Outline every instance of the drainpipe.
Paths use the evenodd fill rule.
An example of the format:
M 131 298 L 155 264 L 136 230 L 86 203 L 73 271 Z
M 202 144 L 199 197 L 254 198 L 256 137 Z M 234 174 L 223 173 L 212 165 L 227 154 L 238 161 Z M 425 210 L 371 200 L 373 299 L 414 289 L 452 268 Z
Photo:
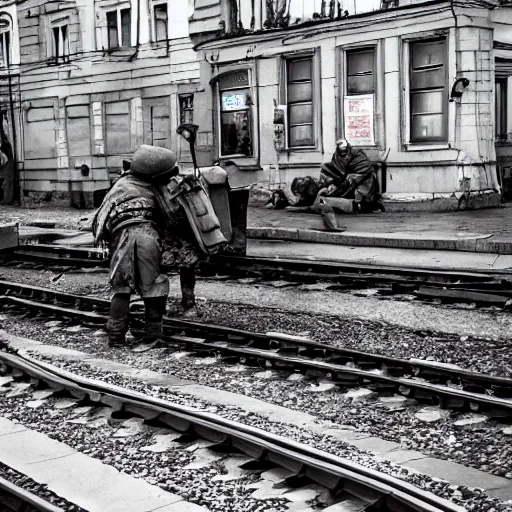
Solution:
M 138 56 L 140 44 L 140 36 L 141 18 L 140 14 L 141 6 L 141 1 L 139 0 L 137 2 L 137 20 L 136 45 L 136 49 L 133 55 L 129 58 L 129 62 L 131 62 Z
M 20 203 L 21 199 L 21 193 L 20 186 L 18 165 L 17 156 L 17 138 L 15 121 L 14 112 L 14 104 L 12 86 L 12 80 L 11 75 L 8 71 L 9 100 L 10 104 L 11 118 L 12 131 L 13 145 L 12 149 L 13 157 L 14 190 L 14 202 Z

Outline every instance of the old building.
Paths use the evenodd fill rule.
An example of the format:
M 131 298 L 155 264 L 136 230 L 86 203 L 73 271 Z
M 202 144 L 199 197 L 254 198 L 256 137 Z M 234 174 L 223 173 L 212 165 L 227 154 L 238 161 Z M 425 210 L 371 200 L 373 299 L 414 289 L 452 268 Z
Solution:
M 386 159 L 387 169 L 380 178 L 390 209 L 450 209 L 498 205 L 503 185 L 511 179 L 512 85 L 512 4 L 506 0 L 435 0 L 431 1 L 411 0 L 374 1 L 270 0 L 235 1 L 225 0 L 196 0 L 189 32 L 201 57 L 201 81 L 211 107 L 208 119 L 201 119 L 202 130 L 211 130 L 212 145 L 201 148 L 213 158 L 229 163 L 238 182 L 257 182 L 268 189 L 291 181 L 295 176 L 317 175 L 321 163 L 331 158 L 337 137 L 345 137 L 353 144 L 364 148 L 373 159 Z
M 59 2 L 0 0 L 0 111 L 2 118 L 0 137 L 14 146 L 12 165 L 0 171 L 4 202 L 19 196 L 23 204 L 58 204 L 91 207 L 98 203 L 121 168 L 121 162 L 143 142 L 164 145 L 178 150 L 182 165 L 190 166 L 190 155 L 174 133 L 178 123 L 192 120 L 200 125 L 197 155 L 202 166 L 220 160 L 230 172 L 234 184 L 257 184 L 256 189 L 267 190 L 291 183 L 295 176 L 318 175 L 320 164 L 330 159 L 339 136 L 365 149 L 374 160 L 385 159 L 387 167 L 379 176 L 389 208 L 449 209 L 498 205 L 503 191 L 505 197 L 512 196 L 512 2 L 505 0 L 81 0 Z
M 0 2 L 0 147 L 9 157 L 9 163 L 0 169 L 0 202 L 12 203 L 19 194 L 19 181 L 18 168 L 15 158 L 17 153 L 13 150 L 19 140 L 17 136 L 15 118 L 19 73 L 20 54 L 19 50 L 18 27 L 16 4 L 14 0 Z
M 193 7 L 187 1 L 147 0 L 77 0 L 66 2 L 46 2 L 42 0 L 28 0 L 17 5 L 17 16 L 13 15 L 13 42 L 19 39 L 19 52 L 17 44 L 11 47 L 13 64 L 21 62 L 11 96 L 14 103 L 14 115 L 17 138 L 17 155 L 22 203 L 58 204 L 91 207 L 99 201 L 121 168 L 123 158 L 129 157 L 142 142 L 178 148 L 181 160 L 187 162 L 191 157 L 177 145 L 175 129 L 180 119 L 191 120 L 195 109 L 199 109 L 194 97 L 199 87 L 199 65 L 188 35 L 188 18 Z M 0 54 L 7 52 L 4 33 L 0 25 Z M 9 94 L 3 94 L 3 103 L 9 104 Z

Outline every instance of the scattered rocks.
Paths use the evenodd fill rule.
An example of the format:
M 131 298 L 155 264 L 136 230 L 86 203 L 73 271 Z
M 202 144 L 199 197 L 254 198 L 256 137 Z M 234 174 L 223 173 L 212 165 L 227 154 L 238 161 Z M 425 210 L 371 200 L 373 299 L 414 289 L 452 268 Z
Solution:
M 48 489 L 46 485 L 40 484 L 23 474 L 1 463 L 0 464 L 0 477 L 1 477 L 17 486 L 22 488 L 48 502 L 66 512 L 87 512 L 87 511 L 60 497 Z M 5 509 L 3 507 L 4 502 L 0 500 L 0 510 L 12 510 L 12 503 L 7 503 Z
M 485 422 L 489 420 L 487 416 L 475 414 L 469 414 L 454 422 L 455 427 L 456 426 L 466 426 L 480 424 Z
M 422 409 L 414 415 L 419 420 L 427 423 L 431 423 L 439 421 L 448 417 L 450 413 L 446 410 L 444 410 L 434 407 L 427 407 Z

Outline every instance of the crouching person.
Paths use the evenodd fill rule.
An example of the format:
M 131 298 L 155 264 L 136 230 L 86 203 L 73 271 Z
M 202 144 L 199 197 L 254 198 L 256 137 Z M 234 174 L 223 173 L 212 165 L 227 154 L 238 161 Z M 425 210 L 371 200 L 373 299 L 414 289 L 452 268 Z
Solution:
M 146 332 L 141 344 L 133 350 L 140 352 L 151 349 L 158 343 L 162 333 L 162 320 L 166 310 L 166 303 L 169 290 L 168 278 L 161 273 L 162 239 L 163 221 L 156 201 L 151 183 L 152 177 L 176 166 L 176 156 L 171 150 L 150 146 L 142 146 L 134 153 L 130 172 L 123 175 L 109 192 L 105 198 L 93 221 L 93 231 L 96 242 L 104 242 L 111 248 L 110 281 L 113 295 L 107 329 L 110 346 L 123 346 L 129 325 L 129 307 L 131 294 L 137 292 L 143 300 L 145 306 Z

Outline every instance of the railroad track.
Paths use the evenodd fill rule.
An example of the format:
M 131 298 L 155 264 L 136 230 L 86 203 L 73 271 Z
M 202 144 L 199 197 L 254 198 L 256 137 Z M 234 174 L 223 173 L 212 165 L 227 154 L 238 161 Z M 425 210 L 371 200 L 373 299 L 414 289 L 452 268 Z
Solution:
M 26 490 L 13 484 L 4 478 L 0 478 L 0 510 L 3 512 L 61 512 L 62 509 L 58 508 Z
M 314 448 L 262 430 L 226 419 L 218 415 L 197 410 L 117 386 L 73 374 L 51 365 L 11 351 L 2 351 L 0 355 L 4 375 L 12 375 L 11 385 L 16 386 L 17 382 L 31 382 L 40 389 L 53 391 L 62 397 L 64 391 L 84 404 L 102 405 L 134 416 L 151 418 L 152 424 L 157 423 L 182 436 L 176 442 L 188 443 L 195 439 L 203 439 L 213 444 L 209 449 L 229 455 L 243 456 L 240 469 L 260 473 L 278 467 L 288 471 L 290 476 L 275 484 L 290 490 L 315 487 L 320 495 L 328 493 L 330 504 L 340 504 L 339 510 L 378 510 L 392 512 L 454 512 L 464 510 L 455 504 L 420 489 L 408 483 Z
M 466 370 L 448 365 L 422 360 L 407 360 L 337 347 L 305 338 L 279 333 L 256 333 L 244 330 L 166 317 L 164 321 L 164 341 L 177 350 L 190 350 L 201 356 L 220 356 L 221 361 L 231 364 L 242 362 L 247 365 L 286 371 L 291 373 L 300 372 L 311 376 L 327 378 L 343 389 L 364 386 L 376 394 L 387 396 L 397 394 L 423 402 L 439 404 L 443 407 L 462 411 L 483 412 L 491 416 L 512 416 L 512 379 L 492 376 Z M 4 309 L 29 309 L 46 318 L 51 317 L 67 318 L 73 322 L 99 326 L 106 324 L 109 306 L 109 301 L 93 297 L 69 294 L 42 288 L 0 281 L 0 300 L 5 304 Z M 132 303 L 132 333 L 143 327 L 141 303 Z
M 255 282 L 283 280 L 298 284 L 311 284 L 321 282 L 331 282 L 330 290 L 349 291 L 368 288 L 373 288 L 377 294 L 382 296 L 397 295 L 413 295 L 419 300 L 426 302 L 439 301 L 443 303 L 472 303 L 482 307 L 499 307 L 507 310 L 512 309 L 512 278 L 509 273 L 485 272 L 443 271 L 402 267 L 368 265 L 289 259 L 255 257 L 227 254 L 210 258 L 209 262 L 201 266 L 201 274 L 208 277 L 220 274 L 233 279 L 252 277 Z M 38 269 L 44 269 L 48 265 L 60 271 L 70 271 L 94 267 L 100 270 L 107 267 L 105 253 L 99 249 L 37 244 L 23 246 L 12 252 L 3 256 L 0 264 Z

